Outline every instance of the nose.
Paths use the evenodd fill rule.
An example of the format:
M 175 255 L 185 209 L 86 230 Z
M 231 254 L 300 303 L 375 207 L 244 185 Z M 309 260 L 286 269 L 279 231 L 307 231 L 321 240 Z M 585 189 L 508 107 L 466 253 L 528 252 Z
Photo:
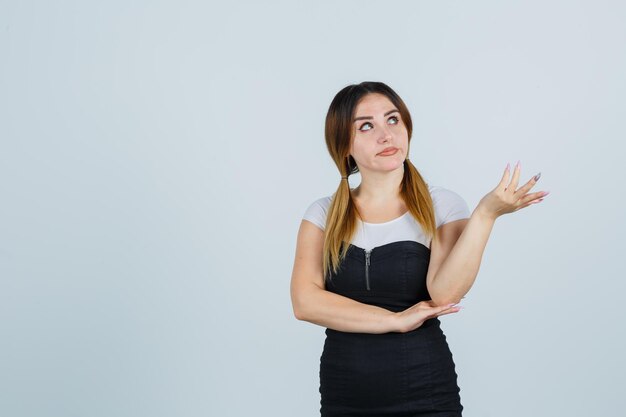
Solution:
M 388 142 L 390 141 L 392 137 L 390 128 L 388 126 L 384 125 L 380 131 L 379 143 L 383 143 Z

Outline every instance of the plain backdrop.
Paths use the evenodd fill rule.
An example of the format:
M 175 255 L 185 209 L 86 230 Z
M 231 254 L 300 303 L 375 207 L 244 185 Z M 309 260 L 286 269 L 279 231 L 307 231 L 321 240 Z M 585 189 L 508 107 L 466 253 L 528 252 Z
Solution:
M 132 1 L 0 1 L 0 416 L 126 417 L 147 416 L 319 416 L 319 363 L 325 328 L 294 319 L 289 292 L 297 231 L 307 205 L 335 191 L 341 178 L 324 145 L 324 119 L 331 99 L 346 84 L 382 80 L 407 102 L 414 124 L 410 158 L 428 182 L 458 192 L 472 209 L 498 182 L 507 163 L 521 160 L 521 183 L 542 172 L 536 191 L 550 191 L 544 202 L 497 219 L 475 284 L 463 301 L 464 311 L 440 319 L 456 363 L 465 417 L 620 415 L 623 405 L 626 340 L 622 299 L 626 286 L 624 260 L 624 166 L 626 71 L 626 6 L 620 1 Z M 350 178 L 352 188 L 358 186 L 359 175 Z

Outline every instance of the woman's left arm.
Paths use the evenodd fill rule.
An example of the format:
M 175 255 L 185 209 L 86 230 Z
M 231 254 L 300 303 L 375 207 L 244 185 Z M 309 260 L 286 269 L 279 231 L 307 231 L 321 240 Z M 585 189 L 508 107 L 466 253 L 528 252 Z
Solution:
M 483 197 L 469 219 L 461 220 L 446 224 L 437 229 L 438 239 L 434 240 L 431 249 L 431 258 L 427 275 L 427 287 L 432 300 L 437 305 L 442 305 L 459 302 L 472 286 L 476 278 L 487 242 L 496 219 L 503 214 L 514 212 L 533 204 L 540 202 L 548 192 L 536 192 L 528 194 L 529 190 L 535 185 L 541 174 L 539 174 L 530 179 L 526 184 L 516 191 L 520 172 L 519 162 L 515 168 L 511 182 L 507 185 L 510 176 L 508 163 L 501 180 L 495 189 Z

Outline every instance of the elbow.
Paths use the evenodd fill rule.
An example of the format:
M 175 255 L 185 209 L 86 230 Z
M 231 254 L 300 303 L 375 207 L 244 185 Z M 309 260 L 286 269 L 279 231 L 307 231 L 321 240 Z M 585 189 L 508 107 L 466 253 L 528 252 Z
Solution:
M 317 287 L 312 289 L 292 289 L 291 295 L 292 307 L 294 316 L 297 320 L 304 321 L 310 321 L 313 314 L 312 314 L 315 309 L 315 306 L 319 304 L 316 300 L 316 296 L 318 293 Z
M 304 320 L 304 317 L 302 313 L 301 309 L 296 308 L 294 304 L 293 310 L 294 316 L 296 319 L 301 321 Z
M 459 298 L 442 296 L 444 297 L 433 297 L 432 299 L 433 303 L 437 306 L 446 306 L 452 304 L 456 304 L 460 303 L 461 299 Z
M 295 297 L 292 301 L 292 306 L 294 317 L 298 320 L 302 321 L 306 321 L 307 316 L 305 312 L 306 311 L 301 300 Z
M 301 308 L 298 309 L 294 308 L 294 316 L 297 320 L 301 321 L 305 321 L 310 322 L 310 317 L 307 313 L 306 310 L 304 310 Z
M 460 299 L 447 299 L 449 300 L 445 300 L 441 305 L 449 305 L 453 304 L 455 305 L 460 303 Z
M 436 306 L 444 306 L 452 304 L 456 304 L 460 302 L 463 297 L 460 297 L 449 290 L 443 290 L 436 288 L 431 284 L 429 286 L 427 283 L 427 290 L 431 297 L 432 303 Z

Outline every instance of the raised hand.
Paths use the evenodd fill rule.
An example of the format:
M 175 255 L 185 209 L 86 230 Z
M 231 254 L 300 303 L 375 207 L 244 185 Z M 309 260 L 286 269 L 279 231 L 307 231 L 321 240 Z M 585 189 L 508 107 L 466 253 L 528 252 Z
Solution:
M 549 192 L 540 191 L 528 194 L 530 190 L 536 183 L 541 175 L 540 173 L 533 177 L 525 184 L 518 189 L 517 187 L 521 169 L 519 162 L 515 166 L 512 178 L 509 183 L 510 175 L 510 168 L 508 163 L 506 168 L 499 184 L 490 192 L 482 198 L 476 209 L 488 217 L 495 219 L 501 215 L 517 211 L 530 205 L 541 202 Z

